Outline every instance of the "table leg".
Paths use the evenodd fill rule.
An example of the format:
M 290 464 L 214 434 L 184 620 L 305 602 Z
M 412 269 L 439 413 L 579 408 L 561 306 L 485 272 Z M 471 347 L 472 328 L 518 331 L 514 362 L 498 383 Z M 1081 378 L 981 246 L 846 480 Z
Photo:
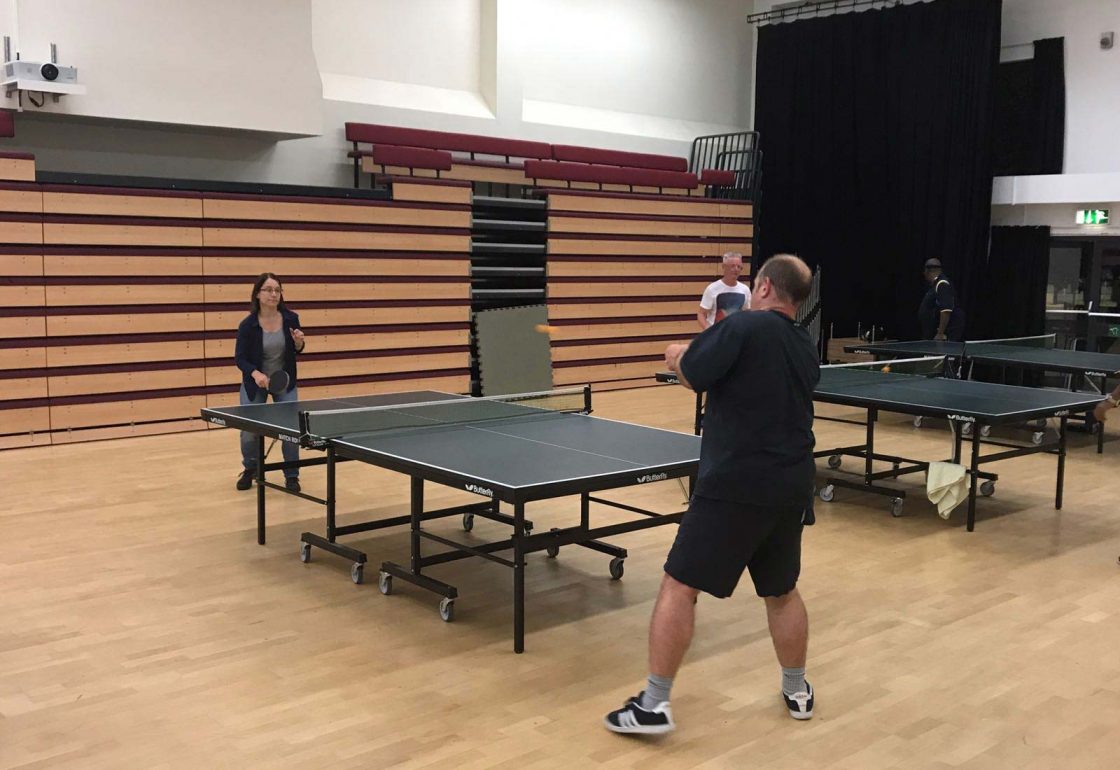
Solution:
M 414 575 L 420 573 L 420 561 L 421 557 L 420 536 L 421 516 L 423 512 L 423 486 L 424 482 L 422 478 L 413 476 L 411 480 L 410 509 L 410 570 Z
M 1064 478 L 1066 451 L 1067 416 L 1061 416 L 1059 424 L 1059 432 L 1058 455 L 1055 508 L 1061 511 L 1063 499 Z
M 871 484 L 871 476 L 873 472 L 874 436 L 874 426 L 877 419 L 877 409 L 873 407 L 867 409 L 866 440 L 865 471 L 865 483 Z
M 327 482 L 326 509 L 327 539 L 332 543 L 336 541 L 336 474 L 336 461 L 333 447 L 327 446 Z
M 514 653 L 522 653 L 524 649 L 524 616 L 525 612 L 524 601 L 524 575 L 525 561 L 522 546 L 524 519 L 524 503 L 519 502 L 514 505 L 514 532 L 513 536 L 514 552 Z
M 972 443 L 970 473 L 970 479 L 967 521 L 967 531 L 974 531 L 975 523 L 975 513 L 980 453 L 980 427 L 974 424 L 971 437 Z
M 265 475 L 264 467 L 265 459 L 265 439 L 263 435 L 257 435 L 257 466 L 256 470 L 257 492 L 257 539 L 259 545 L 264 545 L 266 541 L 265 528 L 266 530 Z

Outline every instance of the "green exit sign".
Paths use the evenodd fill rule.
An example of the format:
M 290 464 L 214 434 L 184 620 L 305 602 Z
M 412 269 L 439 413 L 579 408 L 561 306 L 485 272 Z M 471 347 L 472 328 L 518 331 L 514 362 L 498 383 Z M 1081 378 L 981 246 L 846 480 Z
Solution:
M 1096 210 L 1078 210 L 1076 213 L 1076 223 L 1080 225 L 1105 225 L 1109 224 L 1109 210 L 1105 209 L 1098 209 Z

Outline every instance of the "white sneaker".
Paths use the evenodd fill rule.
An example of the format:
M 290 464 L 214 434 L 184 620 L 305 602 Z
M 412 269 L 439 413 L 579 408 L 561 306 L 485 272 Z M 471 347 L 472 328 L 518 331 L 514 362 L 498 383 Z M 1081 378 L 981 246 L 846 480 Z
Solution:
M 814 694 L 812 686 L 806 681 L 806 690 L 795 693 L 791 695 L 782 692 L 782 697 L 791 717 L 798 720 L 808 720 L 813 716 L 814 698 Z

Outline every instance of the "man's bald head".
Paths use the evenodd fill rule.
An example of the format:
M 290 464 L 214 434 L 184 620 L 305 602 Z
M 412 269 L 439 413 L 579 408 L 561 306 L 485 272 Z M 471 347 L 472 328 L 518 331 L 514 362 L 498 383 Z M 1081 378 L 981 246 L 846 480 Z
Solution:
M 812 272 L 806 263 L 797 256 L 789 254 L 775 254 L 763 264 L 755 278 L 756 285 L 765 279 L 769 280 L 779 298 L 797 307 L 801 305 L 809 295 L 812 285 Z

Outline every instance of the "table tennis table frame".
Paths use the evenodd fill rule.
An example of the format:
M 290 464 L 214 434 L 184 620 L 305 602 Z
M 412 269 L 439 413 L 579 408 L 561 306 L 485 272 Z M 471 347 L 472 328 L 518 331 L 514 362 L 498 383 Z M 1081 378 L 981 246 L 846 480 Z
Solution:
M 266 488 L 318 504 L 327 508 L 326 538 L 314 545 L 349 556 L 345 546 L 333 546 L 337 537 L 410 524 L 410 516 L 402 515 L 351 525 L 337 526 L 335 515 L 336 494 L 333 469 L 328 467 L 328 485 L 326 499 L 287 489 L 285 485 L 266 480 L 266 472 L 333 464 L 329 456 L 302 458 L 297 461 L 266 462 L 265 441 L 270 438 L 299 444 L 299 438 L 259 422 L 237 420 L 226 414 L 207 414 L 210 410 L 204 410 L 208 422 L 256 434 L 257 463 L 255 479 L 257 491 L 256 509 L 257 543 L 264 546 L 267 541 L 267 507 Z M 461 515 L 470 517 L 475 515 L 509 525 L 513 525 L 513 518 L 494 509 L 493 505 L 478 503 L 445 510 L 441 516 Z M 356 582 L 361 582 L 361 568 L 357 567 L 352 575 Z M 311 539 L 320 537 L 311 533 L 304 533 L 304 537 Z M 348 458 L 334 458 L 333 463 L 344 462 Z M 354 560 L 356 564 L 365 564 L 364 558 Z M 429 520 L 440 516 L 428 515 Z
M 400 517 L 410 528 L 410 558 L 407 566 L 386 560 L 380 565 L 379 588 L 385 595 L 392 592 L 392 578 L 397 578 L 441 596 L 440 615 L 446 622 L 453 618 L 453 604 L 459 594 L 456 587 L 425 574 L 427 568 L 470 557 L 479 557 L 513 569 L 514 629 L 514 652 L 524 652 L 525 618 L 525 557 L 532 552 L 545 551 L 554 558 L 563 545 L 576 545 L 612 556 L 609 575 L 616 580 L 622 577 L 626 549 L 601 541 L 608 537 L 654 527 L 679 523 L 685 511 L 661 513 L 593 496 L 593 492 L 622 488 L 653 481 L 687 477 L 693 486 L 698 468 L 698 460 L 654 466 L 628 471 L 513 488 L 463 474 L 371 450 L 335 444 L 327 446 L 328 520 L 334 513 L 334 467 L 343 460 L 360 460 L 410 477 L 409 516 Z M 466 543 L 423 530 L 422 522 L 467 511 L 512 524 L 513 534 L 507 539 L 481 543 Z M 579 494 L 580 498 L 580 524 L 534 534 L 524 514 L 528 503 Z M 424 482 L 470 491 L 481 488 L 492 494 L 487 502 L 432 511 L 424 510 Z M 590 521 L 591 502 L 637 514 L 644 518 L 592 528 Z M 303 533 L 302 542 L 365 564 L 366 554 L 310 533 Z M 425 539 L 451 549 L 424 556 L 421 546 Z M 334 530 L 337 535 L 366 531 L 367 523 Z M 512 518 L 498 512 L 501 502 L 513 505 Z M 496 555 L 511 550 L 512 559 Z
M 947 362 L 947 371 L 962 379 L 967 365 L 968 379 L 972 379 L 973 368 L 976 364 L 997 367 L 1001 370 L 1001 378 L 1006 380 L 1006 372 L 1012 368 L 1021 372 L 1029 371 L 1070 375 L 1069 392 L 1079 392 L 1082 385 L 1087 382 L 1099 392 L 1101 400 L 1108 391 L 1108 378 L 1116 375 L 1079 365 L 1059 362 L 1040 363 L 1018 360 L 1010 360 L 1005 357 L 968 353 L 968 343 L 950 343 L 963 345 L 961 353 L 931 353 L 925 346 L 906 347 L 904 343 L 894 343 L 850 345 L 844 347 L 845 353 L 872 355 L 876 361 L 890 360 L 913 355 L 944 355 Z M 1091 410 L 1083 414 L 1071 415 L 1070 419 L 1081 423 L 1086 431 L 1096 434 L 1097 454 L 1104 454 L 1104 431 L 1102 425 L 1092 420 Z
M 813 401 L 863 408 L 866 416 L 864 421 L 816 415 L 817 419 L 865 426 L 865 443 L 814 451 L 814 458 L 828 457 L 830 469 L 837 470 L 840 464 L 831 458 L 850 456 L 864 459 L 864 468 L 857 480 L 835 476 L 826 476 L 826 486 L 838 487 L 867 492 L 892 498 L 891 515 L 900 516 L 906 491 L 880 485 L 876 482 L 928 470 L 930 462 L 875 452 L 875 426 L 879 418 L 880 407 L 864 399 L 824 398 L 815 393 Z M 986 497 L 994 492 L 994 484 L 999 478 L 997 474 L 980 470 L 981 465 L 1033 454 L 1048 453 L 1057 455 L 1055 508 L 1061 510 L 1063 497 L 1068 412 L 1054 409 L 1031 412 L 1026 416 L 1016 415 L 984 424 L 1008 424 L 1042 417 L 1059 419 L 1058 440 L 1029 446 L 988 439 L 977 428 L 970 432 L 970 463 L 967 471 L 970 481 L 966 528 L 970 532 L 975 530 L 975 508 L 979 478 L 993 485 L 982 487 L 981 494 Z M 940 410 L 916 408 L 903 410 L 899 405 L 885 411 L 949 419 L 954 439 L 953 457 L 948 461 L 959 465 L 962 454 L 965 425 L 974 425 L 978 420 L 975 416 L 950 414 Z M 701 436 L 704 411 L 703 393 L 695 393 L 694 433 Z M 660 382 L 675 384 L 680 381 L 670 373 L 658 373 L 655 378 Z M 873 465 L 875 461 L 892 463 L 891 470 L 875 471 Z M 981 454 L 981 445 L 1000 447 L 1004 451 Z M 821 498 L 826 502 L 831 500 L 831 494 L 825 493 Z
M 689 491 L 694 486 L 699 460 L 654 465 L 613 473 L 524 486 L 507 486 L 378 451 L 313 438 L 307 431 L 307 412 L 300 412 L 300 438 L 262 422 L 235 419 L 217 410 L 202 410 L 211 423 L 257 433 L 257 514 L 258 544 L 265 544 L 265 491 L 267 487 L 326 506 L 326 536 L 305 531 L 301 536 L 300 559 L 310 562 L 312 546 L 352 560 L 351 579 L 363 583 L 367 554 L 337 542 L 339 537 L 395 526 L 410 526 L 410 559 L 407 567 L 388 560 L 382 563 L 378 582 L 381 593 L 390 594 L 395 577 L 441 596 L 440 617 L 450 622 L 458 588 L 425 574 L 423 569 L 470 557 L 482 558 L 513 569 L 514 619 L 514 652 L 524 652 L 525 620 L 525 557 L 532 552 L 546 551 L 549 557 L 557 556 L 562 545 L 576 545 L 612 556 L 609 572 L 613 580 L 622 578 L 627 549 L 603 542 L 603 538 L 653 527 L 679 523 L 685 512 L 660 513 L 597 497 L 591 493 L 675 478 L 689 478 Z M 354 459 L 410 477 L 409 514 L 338 526 L 336 465 Z M 479 543 L 464 543 L 422 529 L 423 522 L 462 514 L 464 530 L 471 531 L 475 515 L 512 526 L 513 533 L 508 539 Z M 527 503 L 579 494 L 580 498 L 580 524 L 533 534 L 533 523 L 524 517 Z M 325 500 L 266 480 L 265 472 L 326 464 L 327 488 Z M 424 482 L 430 482 L 470 492 L 490 492 L 485 501 L 429 511 L 424 508 Z M 325 456 L 291 462 L 264 463 L 266 437 L 298 442 L 305 448 L 323 450 Z M 590 522 L 591 502 L 637 514 L 643 518 L 592 528 Z M 425 556 L 420 548 L 425 539 L 452 549 Z M 585 385 L 583 414 L 591 413 L 591 388 Z M 513 515 L 500 511 L 502 501 L 513 506 Z M 497 553 L 512 550 L 512 558 L 498 557 Z
M 828 418 L 833 421 L 865 425 L 865 443 L 815 451 L 814 458 L 829 457 L 829 468 L 836 470 L 840 464 L 838 458 L 849 456 L 864 459 L 864 470 L 853 479 L 831 475 L 825 478 L 826 486 L 821 489 L 821 499 L 827 502 L 832 499 L 830 487 L 838 487 L 867 492 L 892 498 L 891 515 L 900 516 L 907 491 L 877 484 L 878 482 L 928 470 L 931 462 L 875 452 L 875 426 L 879 418 L 880 407 L 858 400 L 815 398 L 821 402 L 863 408 L 866 416 L 864 421 Z M 983 438 L 980 430 L 974 428 L 970 434 L 970 459 L 968 468 L 969 488 L 966 527 L 970 533 L 975 530 L 975 511 L 979 480 L 986 481 L 980 493 L 987 497 L 994 492 L 994 484 L 999 478 L 997 474 L 980 470 L 980 465 L 1041 453 L 1057 455 L 1055 509 L 1062 509 L 1067 441 L 1067 414 L 1053 411 L 1035 415 L 1059 418 L 1058 440 L 1030 446 Z M 916 409 L 902 412 L 916 416 L 941 417 L 949 420 L 953 434 L 953 455 L 947 462 L 959 464 L 962 456 L 964 425 L 976 423 L 975 418 L 963 415 L 950 415 L 936 410 Z M 891 469 L 875 471 L 873 465 L 875 461 L 892 463 Z M 999 447 L 1004 451 L 981 453 L 981 445 Z M 894 407 L 886 411 L 895 412 L 902 411 Z

